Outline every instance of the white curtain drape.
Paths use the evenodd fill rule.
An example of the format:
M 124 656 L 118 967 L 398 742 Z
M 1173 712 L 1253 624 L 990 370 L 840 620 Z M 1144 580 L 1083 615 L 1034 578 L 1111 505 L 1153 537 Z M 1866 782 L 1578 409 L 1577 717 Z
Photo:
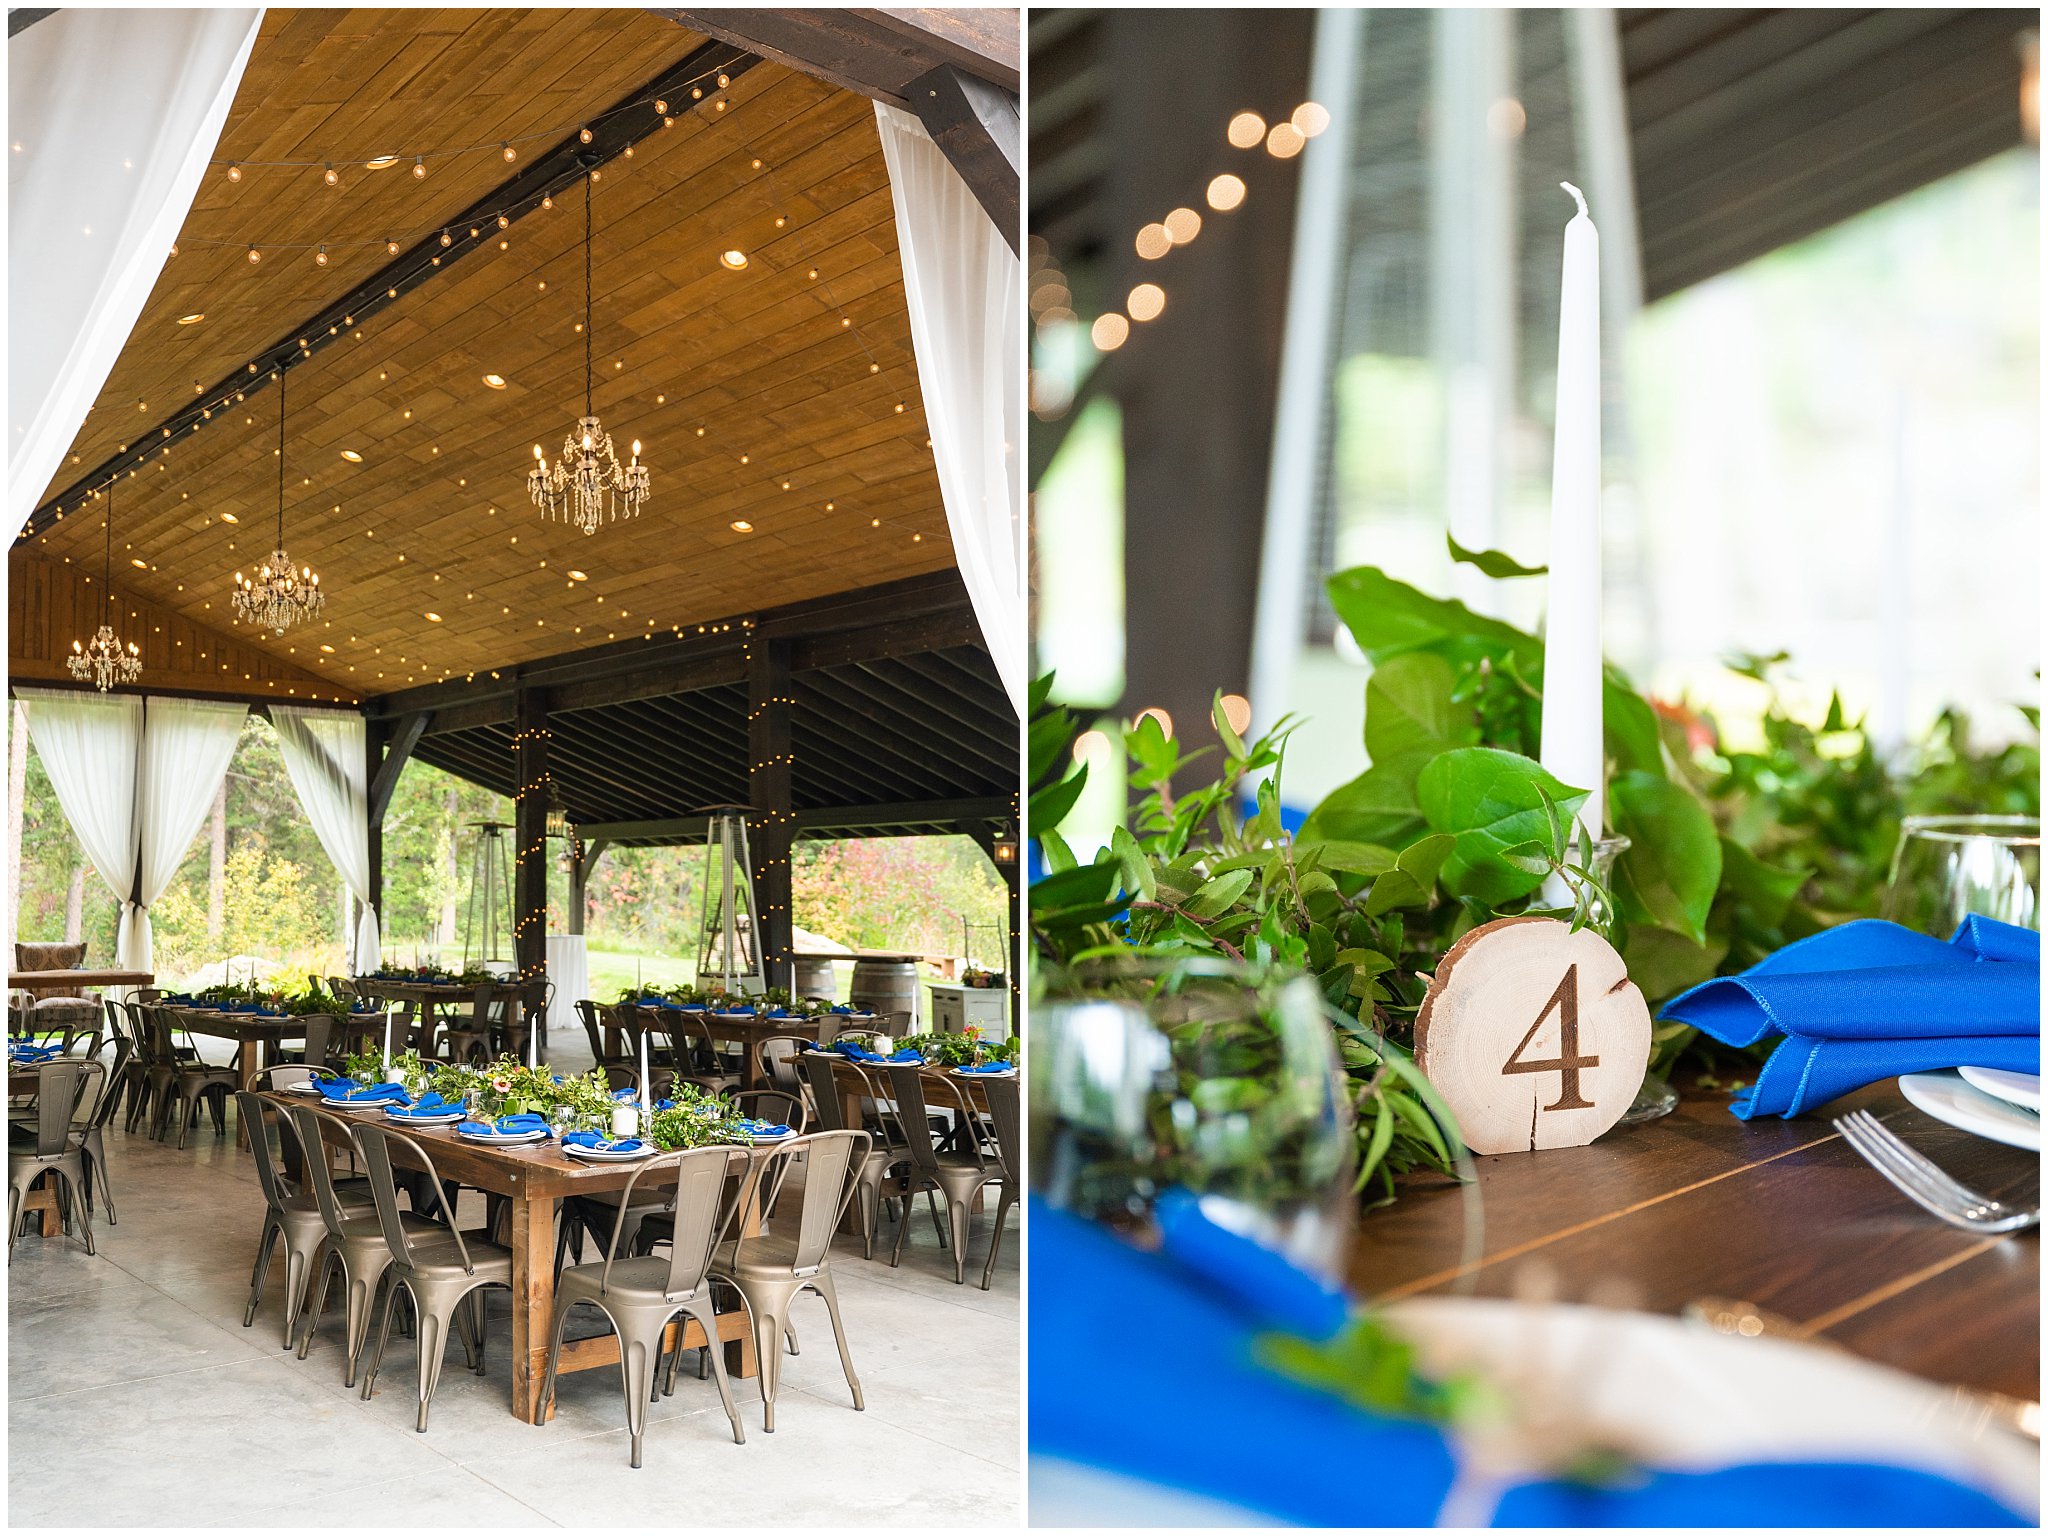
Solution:
M 153 924 L 148 912 L 171 882 L 214 801 L 236 747 L 248 708 L 241 704 L 153 696 L 147 700 L 137 798 L 140 902 L 132 922 L 136 933 L 124 962 L 136 969 L 153 971 Z
M 1026 599 L 1019 441 L 1024 375 L 1022 265 L 972 193 L 915 117 L 877 102 L 878 129 L 889 173 L 915 356 L 955 558 L 998 674 L 1021 717 L 1026 693 Z
M 355 975 L 374 971 L 382 963 L 377 913 L 370 903 L 366 729 L 362 716 L 272 704 L 269 711 L 292 782 L 317 837 L 353 895 L 363 904 L 351 963 Z
M 53 476 L 140 314 L 195 196 L 235 95 L 263 14 L 261 9 L 110 9 L 62 8 L 9 39 L 9 405 L 8 532 L 18 531 Z
M 26 712 L 30 735 L 70 827 L 98 873 L 122 905 L 114 965 L 120 968 L 137 968 L 134 951 L 144 921 L 132 901 L 137 865 L 137 765 L 145 718 L 141 697 L 19 687 L 15 691 Z

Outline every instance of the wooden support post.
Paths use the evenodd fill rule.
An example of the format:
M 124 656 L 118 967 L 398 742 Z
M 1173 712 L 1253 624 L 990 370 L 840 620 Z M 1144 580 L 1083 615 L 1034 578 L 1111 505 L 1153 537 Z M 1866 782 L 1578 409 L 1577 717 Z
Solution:
M 789 641 L 753 638 L 748 645 L 749 706 L 750 830 L 758 946 L 768 985 L 787 985 L 793 953 L 790 853 L 795 829 L 791 719 L 793 694 Z
M 591 859 L 584 840 L 579 836 L 572 839 L 570 853 L 568 910 L 565 914 L 564 926 L 566 933 L 581 936 L 584 932 L 586 887 Z
M 382 838 L 384 803 L 378 803 L 373 796 L 368 805 L 368 873 L 370 905 L 378 910 L 381 930 L 383 921 L 382 904 L 383 848 Z M 381 721 L 369 720 L 366 724 L 366 786 L 375 784 L 382 765 L 383 751 L 388 729 Z
M 522 689 L 517 697 L 514 734 L 515 776 L 513 915 L 514 952 L 520 980 L 537 1004 L 538 990 L 546 982 L 546 941 L 548 925 L 548 851 L 545 828 L 548 805 L 548 740 L 546 695 L 539 689 Z

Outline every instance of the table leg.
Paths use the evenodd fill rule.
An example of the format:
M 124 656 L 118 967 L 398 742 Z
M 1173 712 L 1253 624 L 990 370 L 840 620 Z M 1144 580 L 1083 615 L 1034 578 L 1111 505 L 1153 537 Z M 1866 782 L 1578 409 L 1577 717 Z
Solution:
M 523 1423 L 534 1423 L 543 1387 L 554 1297 L 553 1268 L 556 1202 L 552 1196 L 534 1196 L 522 1189 L 511 1194 L 512 1302 L 512 1411 Z
M 241 1038 L 236 1060 L 241 1090 L 254 1092 L 258 1073 L 266 1063 L 263 1059 L 263 1045 L 259 1038 L 245 1031 Z M 245 1149 L 250 1145 L 248 1127 L 237 1114 L 236 1146 Z

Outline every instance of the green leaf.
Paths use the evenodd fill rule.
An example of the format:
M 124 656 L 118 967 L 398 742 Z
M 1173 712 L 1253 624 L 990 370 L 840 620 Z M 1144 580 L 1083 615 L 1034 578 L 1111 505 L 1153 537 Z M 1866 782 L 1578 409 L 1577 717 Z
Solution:
M 1223 706 L 1223 695 L 1218 689 L 1212 703 L 1212 721 L 1219 738 L 1231 757 L 1242 758 L 1245 754 L 1245 745 L 1241 736 L 1230 724 Z
M 1398 867 L 1384 873 L 1374 880 L 1365 908 L 1367 916 L 1378 916 L 1393 909 L 1426 905 L 1433 894 L 1433 884 L 1426 885 L 1412 874 Z
M 1112 863 L 1079 865 L 1071 869 L 1047 875 L 1033 885 L 1031 894 L 1034 911 L 1087 902 L 1091 903 L 1112 901 L 1118 893 L 1120 868 Z
M 1524 566 L 1500 551 L 1471 551 L 1462 546 L 1447 533 L 1447 544 L 1453 562 L 1473 565 L 1490 577 L 1501 579 L 1546 575 L 1548 566 Z
M 1469 708 L 1460 710 L 1452 698 L 1456 678 L 1450 663 L 1441 656 L 1422 651 L 1393 656 L 1374 668 L 1366 687 L 1365 746 L 1374 764 L 1405 758 L 1427 756 L 1453 746 L 1471 744 L 1467 738 L 1475 736 Z
M 1706 919 L 1722 874 L 1722 852 L 1711 814 L 1687 789 L 1659 775 L 1632 771 L 1615 780 L 1608 791 L 1617 831 L 1632 841 L 1617 865 L 1616 891 L 1625 918 L 1650 921 L 1704 944 Z
M 1664 770 L 1659 727 L 1655 711 L 1616 668 L 1607 667 L 1603 679 L 1604 742 L 1607 751 L 1623 771 L 1640 771 L 1662 775 Z
M 1157 885 L 1150 859 L 1135 838 L 1125 828 L 1117 827 L 1112 830 L 1111 847 L 1120 866 L 1124 888 L 1147 900 L 1156 900 Z
M 1048 873 L 1058 873 L 1074 868 L 1078 862 L 1065 840 L 1055 830 L 1047 829 L 1037 834 L 1046 863 Z
M 1373 877 L 1395 866 L 1396 856 L 1393 851 L 1381 845 L 1340 840 L 1296 841 L 1297 855 L 1304 859 L 1313 856 L 1316 867 L 1327 871 Z
M 1540 644 L 1531 636 L 1501 621 L 1476 614 L 1454 600 L 1434 598 L 1369 566 L 1334 573 L 1326 584 L 1335 611 L 1351 631 L 1363 651 L 1375 664 L 1402 652 L 1428 648 L 1459 638 L 1479 639 L 1501 649 L 1521 651 L 1531 658 L 1540 655 Z
M 1786 870 L 1765 863 L 1740 844 L 1723 836 L 1720 842 L 1722 856 L 1721 887 L 1737 898 L 1763 927 L 1775 928 L 1784 920 L 1787 910 L 1813 871 L 1803 868 Z
M 1376 764 L 1355 779 L 1333 791 L 1310 814 L 1297 834 L 1297 839 L 1391 845 L 1406 841 L 1421 826 L 1422 818 L 1415 792 L 1415 780 L 1423 762 L 1418 758 Z
M 1714 938 L 1703 945 L 1667 928 L 1644 923 L 1628 923 L 1625 932 L 1625 957 L 1628 973 L 1652 1008 L 1713 975 L 1729 948 L 1726 939 Z
M 1087 781 L 1088 766 L 1084 762 L 1076 773 L 1032 794 L 1029 803 L 1030 824 L 1036 830 L 1051 830 L 1061 823 L 1077 801 Z
M 1253 875 L 1250 870 L 1236 870 L 1216 877 L 1206 882 L 1193 897 L 1181 904 L 1190 917 L 1211 918 L 1220 916 L 1240 898 L 1252 883 Z
M 1587 792 L 1563 785 L 1536 762 L 1519 754 L 1488 748 L 1460 748 L 1439 755 L 1422 770 L 1417 783 L 1418 801 L 1431 829 L 1454 836 L 1454 844 L 1439 876 L 1450 893 L 1496 907 L 1533 892 L 1542 878 L 1499 857 L 1503 851 L 1543 837 L 1549 829 L 1539 784 L 1565 814 L 1575 814 Z
M 1446 862 L 1455 846 L 1455 838 L 1444 833 L 1421 838 L 1401 850 L 1396 859 L 1397 868 L 1412 877 L 1426 888 L 1434 887 Z

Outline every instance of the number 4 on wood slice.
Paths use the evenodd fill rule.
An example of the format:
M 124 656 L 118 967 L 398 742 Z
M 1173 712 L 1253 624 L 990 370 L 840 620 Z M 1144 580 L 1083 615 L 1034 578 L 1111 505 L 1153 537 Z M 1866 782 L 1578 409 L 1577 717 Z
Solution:
M 1584 1145 L 1608 1130 L 1632 1104 L 1648 1062 L 1651 1028 L 1648 1009 L 1618 953 L 1597 933 L 1548 918 L 1521 917 L 1496 920 L 1467 933 L 1446 955 L 1422 1004 L 1415 1030 L 1416 1062 L 1453 1111 L 1469 1149 L 1482 1154 Z

